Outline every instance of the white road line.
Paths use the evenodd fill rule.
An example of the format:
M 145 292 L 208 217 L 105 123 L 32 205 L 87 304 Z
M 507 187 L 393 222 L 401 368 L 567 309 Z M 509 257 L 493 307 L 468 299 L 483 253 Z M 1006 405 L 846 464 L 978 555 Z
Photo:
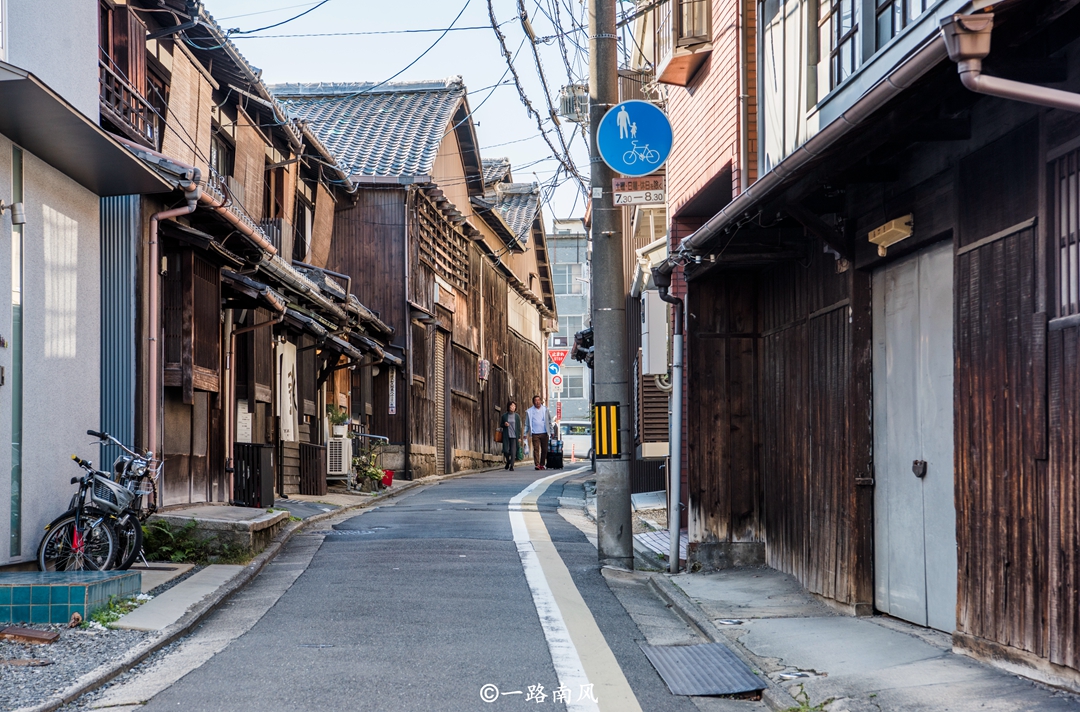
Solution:
M 565 472 L 538 479 L 509 501 L 509 513 L 514 539 L 560 684 L 571 692 L 571 700 L 567 705 L 567 710 L 595 712 L 611 710 L 621 712 L 640 711 L 640 707 L 615 658 L 550 539 L 536 506 L 537 500 L 550 483 L 574 473 Z M 580 694 L 584 689 L 593 689 L 599 704 Z M 558 594 L 553 592 L 551 581 L 558 583 Z

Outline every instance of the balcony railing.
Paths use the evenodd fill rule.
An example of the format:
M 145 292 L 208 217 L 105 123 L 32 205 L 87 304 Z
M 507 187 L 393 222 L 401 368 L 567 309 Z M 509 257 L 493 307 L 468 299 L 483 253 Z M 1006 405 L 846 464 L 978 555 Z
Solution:
M 103 63 L 99 62 L 100 101 L 103 112 L 108 119 L 132 138 L 154 149 L 159 148 L 158 118 L 152 106 L 134 86 Z

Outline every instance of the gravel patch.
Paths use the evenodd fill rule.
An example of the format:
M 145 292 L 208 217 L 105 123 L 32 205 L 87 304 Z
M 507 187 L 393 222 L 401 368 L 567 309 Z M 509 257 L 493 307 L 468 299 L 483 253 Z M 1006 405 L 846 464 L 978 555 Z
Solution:
M 175 641 L 154 652 L 132 669 L 123 673 L 100 687 L 85 694 L 60 708 L 60 712 L 91 712 L 94 704 L 101 700 L 112 687 L 123 684 L 145 671 L 175 650 L 177 646 L 183 644 L 189 636 Z
M 657 509 L 639 510 L 633 513 L 633 533 L 637 534 L 651 531 L 666 530 L 667 526 L 667 513 L 666 509 L 661 508 Z
M 41 667 L 18 667 L 0 664 L 0 709 L 12 710 L 41 703 L 49 696 L 66 688 L 81 676 L 108 662 L 118 658 L 152 634 L 146 632 L 119 630 L 98 631 L 53 625 L 49 626 L 34 626 L 35 629 L 59 631 L 60 637 L 57 642 L 47 645 L 34 645 L 0 640 L 0 660 L 38 658 L 50 660 L 52 664 Z

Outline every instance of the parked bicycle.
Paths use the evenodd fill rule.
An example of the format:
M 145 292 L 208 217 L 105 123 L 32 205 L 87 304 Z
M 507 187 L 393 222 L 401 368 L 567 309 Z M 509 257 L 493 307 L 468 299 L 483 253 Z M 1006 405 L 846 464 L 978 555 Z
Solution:
M 49 524 L 38 551 L 38 563 L 41 570 L 89 570 L 128 569 L 142 553 L 142 522 L 156 510 L 156 483 L 162 463 L 154 464 L 153 452 L 140 453 L 126 446 L 107 433 L 88 430 L 87 434 L 94 436 L 101 442 L 117 445 L 124 453 L 114 461 L 112 473 L 96 470 L 90 462 L 73 455 L 72 459 L 87 473 L 82 477 L 72 477 L 71 484 L 79 483 L 79 489 L 70 501 L 68 511 Z

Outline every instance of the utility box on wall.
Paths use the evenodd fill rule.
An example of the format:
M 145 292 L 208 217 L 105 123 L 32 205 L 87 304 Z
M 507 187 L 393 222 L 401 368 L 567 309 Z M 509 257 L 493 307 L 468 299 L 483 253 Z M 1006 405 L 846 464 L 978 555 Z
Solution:
M 647 290 L 642 292 L 642 325 L 642 376 L 666 375 L 668 371 L 668 345 L 669 339 L 668 304 L 661 299 L 658 290 Z

